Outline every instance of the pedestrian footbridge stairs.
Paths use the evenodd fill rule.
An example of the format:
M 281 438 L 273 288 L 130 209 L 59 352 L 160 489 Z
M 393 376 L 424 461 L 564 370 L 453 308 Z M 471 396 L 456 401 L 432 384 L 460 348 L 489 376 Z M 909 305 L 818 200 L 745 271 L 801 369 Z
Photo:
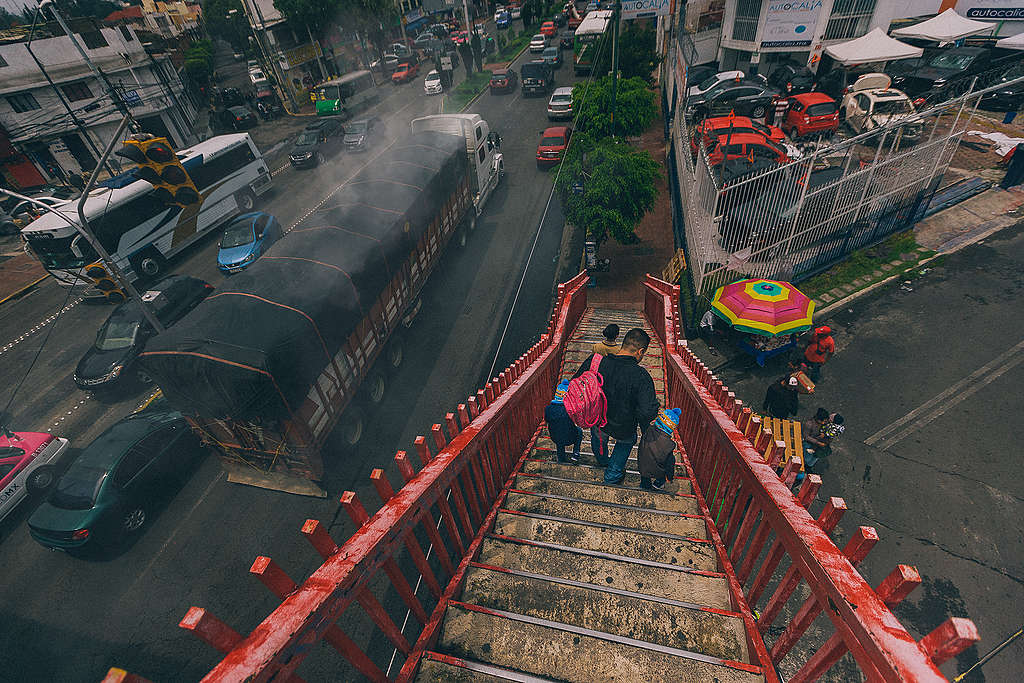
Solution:
M 546 430 L 542 426 L 466 576 L 459 598 L 448 604 L 437 643 L 422 659 L 417 681 L 546 681 L 743 682 L 764 680 L 760 666 L 754 663 L 743 621 L 708 533 L 710 522 L 700 511 L 681 453 L 677 451 L 677 478 L 662 492 L 640 490 L 635 445 L 622 486 L 606 486 L 586 437 L 579 465 L 559 464 Z M 606 324 L 617 323 L 623 333 L 633 327 L 644 328 L 653 339 L 642 364 L 652 375 L 660 402 L 664 405 L 666 389 L 662 347 L 641 314 L 614 310 L 588 309 L 567 345 L 561 376 L 570 377 L 592 350 Z

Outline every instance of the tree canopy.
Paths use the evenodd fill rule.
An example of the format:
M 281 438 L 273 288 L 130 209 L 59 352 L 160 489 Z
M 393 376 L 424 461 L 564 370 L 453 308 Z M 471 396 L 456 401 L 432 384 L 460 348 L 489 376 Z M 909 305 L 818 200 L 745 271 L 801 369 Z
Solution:
M 623 244 L 636 243 L 635 229 L 642 217 L 653 208 L 658 193 L 654 183 L 660 175 L 659 166 L 648 152 L 637 150 L 626 144 L 611 138 L 597 140 L 585 134 L 577 133 L 571 144 L 556 182 L 556 187 L 562 200 L 567 220 L 575 225 L 586 226 L 588 238 L 601 243 L 610 237 Z M 584 188 L 579 194 L 573 186 L 580 182 Z
M 240 0 L 205 0 L 202 4 L 202 16 L 209 35 L 225 38 L 235 49 L 243 49 L 246 45 L 250 34 L 245 15 Z
M 656 97 L 642 78 L 619 78 L 617 89 L 615 119 L 615 135 L 638 135 L 648 128 L 657 116 L 657 104 Z M 595 80 L 589 83 L 583 82 L 576 84 L 573 89 L 573 111 L 577 113 L 577 128 L 597 138 L 612 135 L 612 116 L 611 77 L 607 76 Z
M 656 50 L 656 34 L 654 28 L 642 25 L 635 21 L 627 21 L 619 36 L 619 71 L 622 78 L 640 78 L 649 83 L 652 81 L 652 75 L 661 60 Z M 594 74 L 609 74 L 612 69 L 612 57 L 611 30 L 604 46 L 598 53 L 594 68 Z

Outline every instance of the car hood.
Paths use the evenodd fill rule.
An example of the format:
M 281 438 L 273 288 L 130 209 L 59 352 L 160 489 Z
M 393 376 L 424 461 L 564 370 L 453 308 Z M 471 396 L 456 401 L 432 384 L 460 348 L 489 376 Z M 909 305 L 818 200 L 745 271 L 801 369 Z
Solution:
M 297 153 L 306 153 L 315 152 L 317 149 L 317 143 L 310 143 L 308 144 L 297 144 L 293 145 L 290 153 L 294 154 Z
M 256 246 L 255 242 L 249 244 L 228 248 L 221 248 L 218 253 L 218 263 L 227 266 L 235 265 L 242 261 L 252 254 Z
M 928 66 L 926 67 L 920 67 L 906 74 L 906 78 L 921 81 L 946 80 L 963 72 L 957 69 L 941 68 Z
M 90 527 L 96 521 L 96 508 L 92 507 L 83 510 L 59 508 L 53 505 L 48 501 L 44 501 L 36 509 L 29 518 L 28 523 L 31 527 L 44 531 L 68 532 Z
M 77 365 L 75 375 L 81 379 L 97 379 L 106 375 L 117 365 L 124 364 L 134 356 L 138 349 L 132 347 L 107 351 L 100 350 L 92 345 L 86 352 Z
M 345 143 L 362 143 L 365 139 L 365 134 L 348 134 L 344 136 L 343 141 Z

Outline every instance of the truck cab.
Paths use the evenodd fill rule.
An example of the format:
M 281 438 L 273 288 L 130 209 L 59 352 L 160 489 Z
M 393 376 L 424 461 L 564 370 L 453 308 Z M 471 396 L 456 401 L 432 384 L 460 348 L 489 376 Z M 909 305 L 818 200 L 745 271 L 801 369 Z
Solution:
M 465 139 L 468 159 L 475 172 L 470 175 L 473 180 L 474 204 L 476 217 L 480 214 L 490 194 L 497 186 L 504 173 L 503 155 L 500 151 L 500 139 L 492 135 L 488 122 L 478 114 L 448 114 L 444 115 L 433 115 L 414 119 L 411 124 L 413 133 L 430 130 L 461 136 Z

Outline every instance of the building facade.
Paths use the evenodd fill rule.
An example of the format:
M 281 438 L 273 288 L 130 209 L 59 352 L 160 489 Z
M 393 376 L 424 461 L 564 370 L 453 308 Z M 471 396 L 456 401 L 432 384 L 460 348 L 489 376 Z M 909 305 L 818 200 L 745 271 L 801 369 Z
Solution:
M 0 124 L 12 148 L 32 162 L 46 183 L 66 183 L 71 175 L 91 171 L 122 118 L 105 84 L 84 61 L 70 38 L 53 25 L 38 26 L 30 43 L 26 32 L 8 31 L 0 36 Z M 193 131 L 197 113 L 167 55 L 148 53 L 132 27 L 104 28 L 92 21 L 72 20 L 71 28 L 93 65 L 101 71 L 144 132 L 168 137 L 176 147 L 187 146 L 197 141 Z M 27 176 L 23 170 L 15 175 L 7 162 L 0 160 L 5 180 L 23 187 Z M 11 159 L 23 165 L 22 157 L 7 155 Z M 111 168 L 116 171 L 117 159 L 111 160 Z

